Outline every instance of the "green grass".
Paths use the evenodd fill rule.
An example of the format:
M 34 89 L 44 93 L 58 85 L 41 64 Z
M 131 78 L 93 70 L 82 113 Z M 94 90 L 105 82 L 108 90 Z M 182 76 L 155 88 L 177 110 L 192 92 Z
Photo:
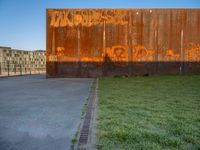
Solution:
M 109 77 L 100 79 L 99 82 L 98 123 L 97 128 L 98 131 L 97 136 L 97 148 L 105 150 L 117 150 L 152 149 L 189 149 L 193 150 L 200 149 L 200 76 L 169 76 L 164 76 L 137 77 L 119 78 L 115 78 Z

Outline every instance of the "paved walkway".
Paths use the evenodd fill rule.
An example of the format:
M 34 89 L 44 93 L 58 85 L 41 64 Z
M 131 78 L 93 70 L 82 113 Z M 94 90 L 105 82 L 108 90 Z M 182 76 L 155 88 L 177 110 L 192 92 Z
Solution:
M 74 135 L 80 122 L 82 108 L 88 96 L 89 90 L 92 80 L 93 79 L 45 79 L 45 76 L 39 75 L 34 75 L 30 76 L 14 77 L 4 78 L 0 78 L 0 150 L 68 150 L 70 147 L 71 139 Z

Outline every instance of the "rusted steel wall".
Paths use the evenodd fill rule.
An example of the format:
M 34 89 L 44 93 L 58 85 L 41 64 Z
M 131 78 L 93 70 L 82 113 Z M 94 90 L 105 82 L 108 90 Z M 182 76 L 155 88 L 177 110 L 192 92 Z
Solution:
M 53 77 L 63 76 L 68 77 L 91 77 L 115 75 L 133 75 L 154 74 L 171 73 L 175 74 L 180 73 L 200 73 L 200 9 L 47 9 L 47 16 L 47 72 L 48 76 Z

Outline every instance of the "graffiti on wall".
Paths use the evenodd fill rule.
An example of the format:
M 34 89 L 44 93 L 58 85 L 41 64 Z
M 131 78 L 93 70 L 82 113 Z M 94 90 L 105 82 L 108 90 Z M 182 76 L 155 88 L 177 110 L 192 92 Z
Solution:
M 58 11 L 56 10 L 47 12 L 49 13 L 50 21 L 50 26 L 55 27 L 62 27 L 71 26 L 69 27 L 81 25 L 84 26 L 101 25 L 105 22 L 108 24 L 114 24 L 127 25 L 128 23 L 127 11 L 125 10 L 117 10 L 111 9 L 100 11 L 102 10 L 94 9 L 90 9 L 86 10 L 66 10 Z
M 185 45 L 185 60 L 188 61 L 197 61 L 195 62 L 200 61 L 200 44 L 196 44 L 191 42 L 192 43 L 186 44 Z
M 128 46 L 117 45 L 113 46 L 111 48 L 109 47 L 106 48 L 106 53 L 102 55 L 107 55 L 112 61 L 117 62 L 121 62 L 119 61 L 123 62 L 127 62 L 128 60 Z
M 64 47 L 57 47 L 56 50 L 56 54 L 52 54 L 48 55 L 48 60 L 54 62 L 52 61 L 67 60 L 71 61 L 96 62 L 103 62 L 105 56 L 109 58 L 111 62 L 126 62 L 130 61 L 137 62 L 146 62 L 167 61 L 180 61 L 181 58 L 180 49 L 178 53 L 175 50 L 171 49 L 162 49 L 157 51 L 153 49 L 151 49 L 141 45 L 134 45 L 130 48 L 126 45 L 115 45 L 111 47 L 107 47 L 105 53 L 102 53 L 101 56 L 93 56 L 95 57 L 89 56 L 83 56 L 85 57 L 80 56 L 80 59 L 73 57 L 67 56 L 67 54 Z M 196 61 L 196 62 L 200 61 L 200 44 L 190 43 L 185 45 L 184 52 L 184 60 L 187 61 Z M 156 54 L 158 58 L 156 59 Z M 130 57 L 128 56 L 131 55 Z
M 155 59 L 154 60 L 155 54 L 155 50 L 150 49 L 145 47 L 146 46 L 139 45 L 135 45 L 137 46 L 133 46 L 133 51 L 134 49 L 133 53 L 133 57 L 132 55 L 133 61 L 137 61 L 141 62 L 142 61 L 147 61 L 145 62 L 150 61 L 154 61 Z

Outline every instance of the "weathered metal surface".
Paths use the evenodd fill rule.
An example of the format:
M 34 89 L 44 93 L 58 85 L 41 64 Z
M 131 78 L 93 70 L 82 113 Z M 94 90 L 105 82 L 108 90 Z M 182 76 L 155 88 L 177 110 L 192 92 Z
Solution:
M 47 74 L 52 77 L 60 76 L 73 77 L 90 77 L 114 75 L 128 75 L 149 74 L 172 73 L 200 73 L 200 9 L 47 9 Z

